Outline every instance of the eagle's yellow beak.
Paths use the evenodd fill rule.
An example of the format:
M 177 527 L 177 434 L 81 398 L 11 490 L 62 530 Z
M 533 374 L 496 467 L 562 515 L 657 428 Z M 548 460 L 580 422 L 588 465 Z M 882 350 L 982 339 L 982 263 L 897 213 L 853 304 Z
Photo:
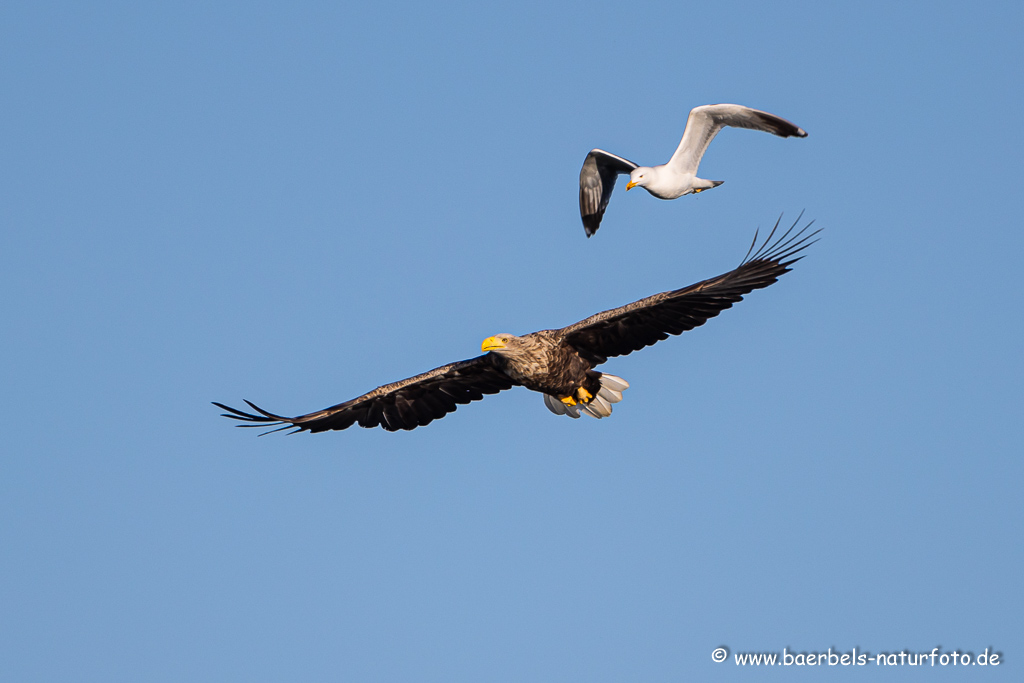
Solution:
M 487 337 L 482 343 L 481 348 L 482 351 L 490 351 L 497 349 L 506 348 L 506 344 L 496 337 Z
M 627 183 L 626 187 L 626 191 L 630 190 L 631 189 L 637 185 L 638 183 L 634 181 L 631 181 Z

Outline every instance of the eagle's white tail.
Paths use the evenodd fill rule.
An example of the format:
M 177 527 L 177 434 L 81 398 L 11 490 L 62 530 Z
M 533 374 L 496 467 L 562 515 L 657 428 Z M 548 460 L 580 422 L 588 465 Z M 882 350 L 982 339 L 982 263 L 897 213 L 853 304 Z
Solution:
M 581 412 L 598 419 L 612 415 L 612 404 L 622 400 L 622 392 L 630 386 L 627 381 L 619 377 L 602 372 L 600 379 L 601 388 L 596 396 L 587 404 L 578 404 L 574 406 L 568 406 L 553 396 L 544 393 L 544 401 L 549 410 L 558 415 L 567 415 L 575 419 L 580 417 Z

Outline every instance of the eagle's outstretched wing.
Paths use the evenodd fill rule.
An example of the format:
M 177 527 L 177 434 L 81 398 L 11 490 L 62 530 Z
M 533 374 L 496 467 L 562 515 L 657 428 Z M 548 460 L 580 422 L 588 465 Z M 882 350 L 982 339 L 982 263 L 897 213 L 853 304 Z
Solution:
M 742 299 L 743 295 L 772 284 L 803 256 L 795 256 L 813 243 L 812 239 L 820 230 L 808 233 L 813 221 L 794 233 L 798 221 L 779 238 L 772 241 L 780 223 L 778 221 L 768 237 L 756 251 L 757 236 L 740 266 L 727 273 L 681 289 L 660 293 L 621 307 L 599 313 L 556 332 L 583 357 L 598 365 L 610 357 L 627 354 L 701 325 Z
M 307 430 L 311 432 L 346 429 L 354 424 L 369 428 L 380 426 L 388 431 L 409 430 L 425 425 L 456 410 L 458 405 L 482 399 L 485 394 L 494 394 L 518 384 L 499 368 L 492 353 L 446 365 L 414 377 L 382 386 L 362 396 L 320 411 L 296 417 L 286 417 L 270 413 L 247 401 L 255 413 L 248 413 L 214 401 L 215 405 L 226 411 L 223 416 L 244 422 L 243 427 L 279 427 L 270 431 L 294 427 L 299 431 Z

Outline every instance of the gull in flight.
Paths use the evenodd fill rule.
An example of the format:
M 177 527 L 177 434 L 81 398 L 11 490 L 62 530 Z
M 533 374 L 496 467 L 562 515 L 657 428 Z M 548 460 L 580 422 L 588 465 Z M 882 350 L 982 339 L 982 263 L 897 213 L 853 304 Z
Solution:
M 657 198 L 668 200 L 716 187 L 724 182 L 701 179 L 696 176 L 699 164 L 710 143 L 722 128 L 728 126 L 765 131 L 781 137 L 806 137 L 807 133 L 795 124 L 769 113 L 734 104 L 701 105 L 690 111 L 682 138 L 675 152 L 666 164 L 650 167 L 640 166 L 626 159 L 599 149 L 594 149 L 587 155 L 580 174 L 580 211 L 587 237 L 592 236 L 598 229 L 607 206 L 618 174 L 630 174 L 630 179 L 626 186 L 627 191 L 635 187 L 641 187 Z

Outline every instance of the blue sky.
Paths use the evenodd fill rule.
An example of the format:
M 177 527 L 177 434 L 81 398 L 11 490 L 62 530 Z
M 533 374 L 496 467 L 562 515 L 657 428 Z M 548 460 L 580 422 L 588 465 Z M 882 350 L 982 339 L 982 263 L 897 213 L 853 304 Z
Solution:
M 964 4 L 674 3 L 488 4 L 180 3 L 33 3 L 0 8 L 0 123 L 3 127 L 0 379 L 5 444 L 0 465 L 0 679 L 46 681 L 571 681 L 792 680 L 794 667 L 739 673 L 709 656 L 720 645 L 734 652 L 999 650 L 1002 667 L 830 668 L 813 675 L 841 680 L 1012 680 L 1024 647 L 1021 592 L 1022 316 L 1020 212 L 1022 9 L 1009 3 Z M 826 231 L 792 272 L 701 328 L 603 366 L 633 384 L 609 420 L 555 418 L 532 391 L 507 391 L 407 434 L 368 430 L 262 438 L 232 427 L 209 402 L 251 399 L 282 414 L 307 413 L 479 351 L 483 337 L 568 325 L 595 312 L 731 270 L 744 255 L 755 230 L 803 212 Z M 810 132 L 802 141 L 728 129 L 709 148 L 700 175 L 727 181 L 714 191 L 668 203 L 618 188 L 598 235 L 587 241 L 577 214 L 578 167 L 593 146 L 651 165 L 668 160 L 692 106 L 731 101 L 775 112 Z

